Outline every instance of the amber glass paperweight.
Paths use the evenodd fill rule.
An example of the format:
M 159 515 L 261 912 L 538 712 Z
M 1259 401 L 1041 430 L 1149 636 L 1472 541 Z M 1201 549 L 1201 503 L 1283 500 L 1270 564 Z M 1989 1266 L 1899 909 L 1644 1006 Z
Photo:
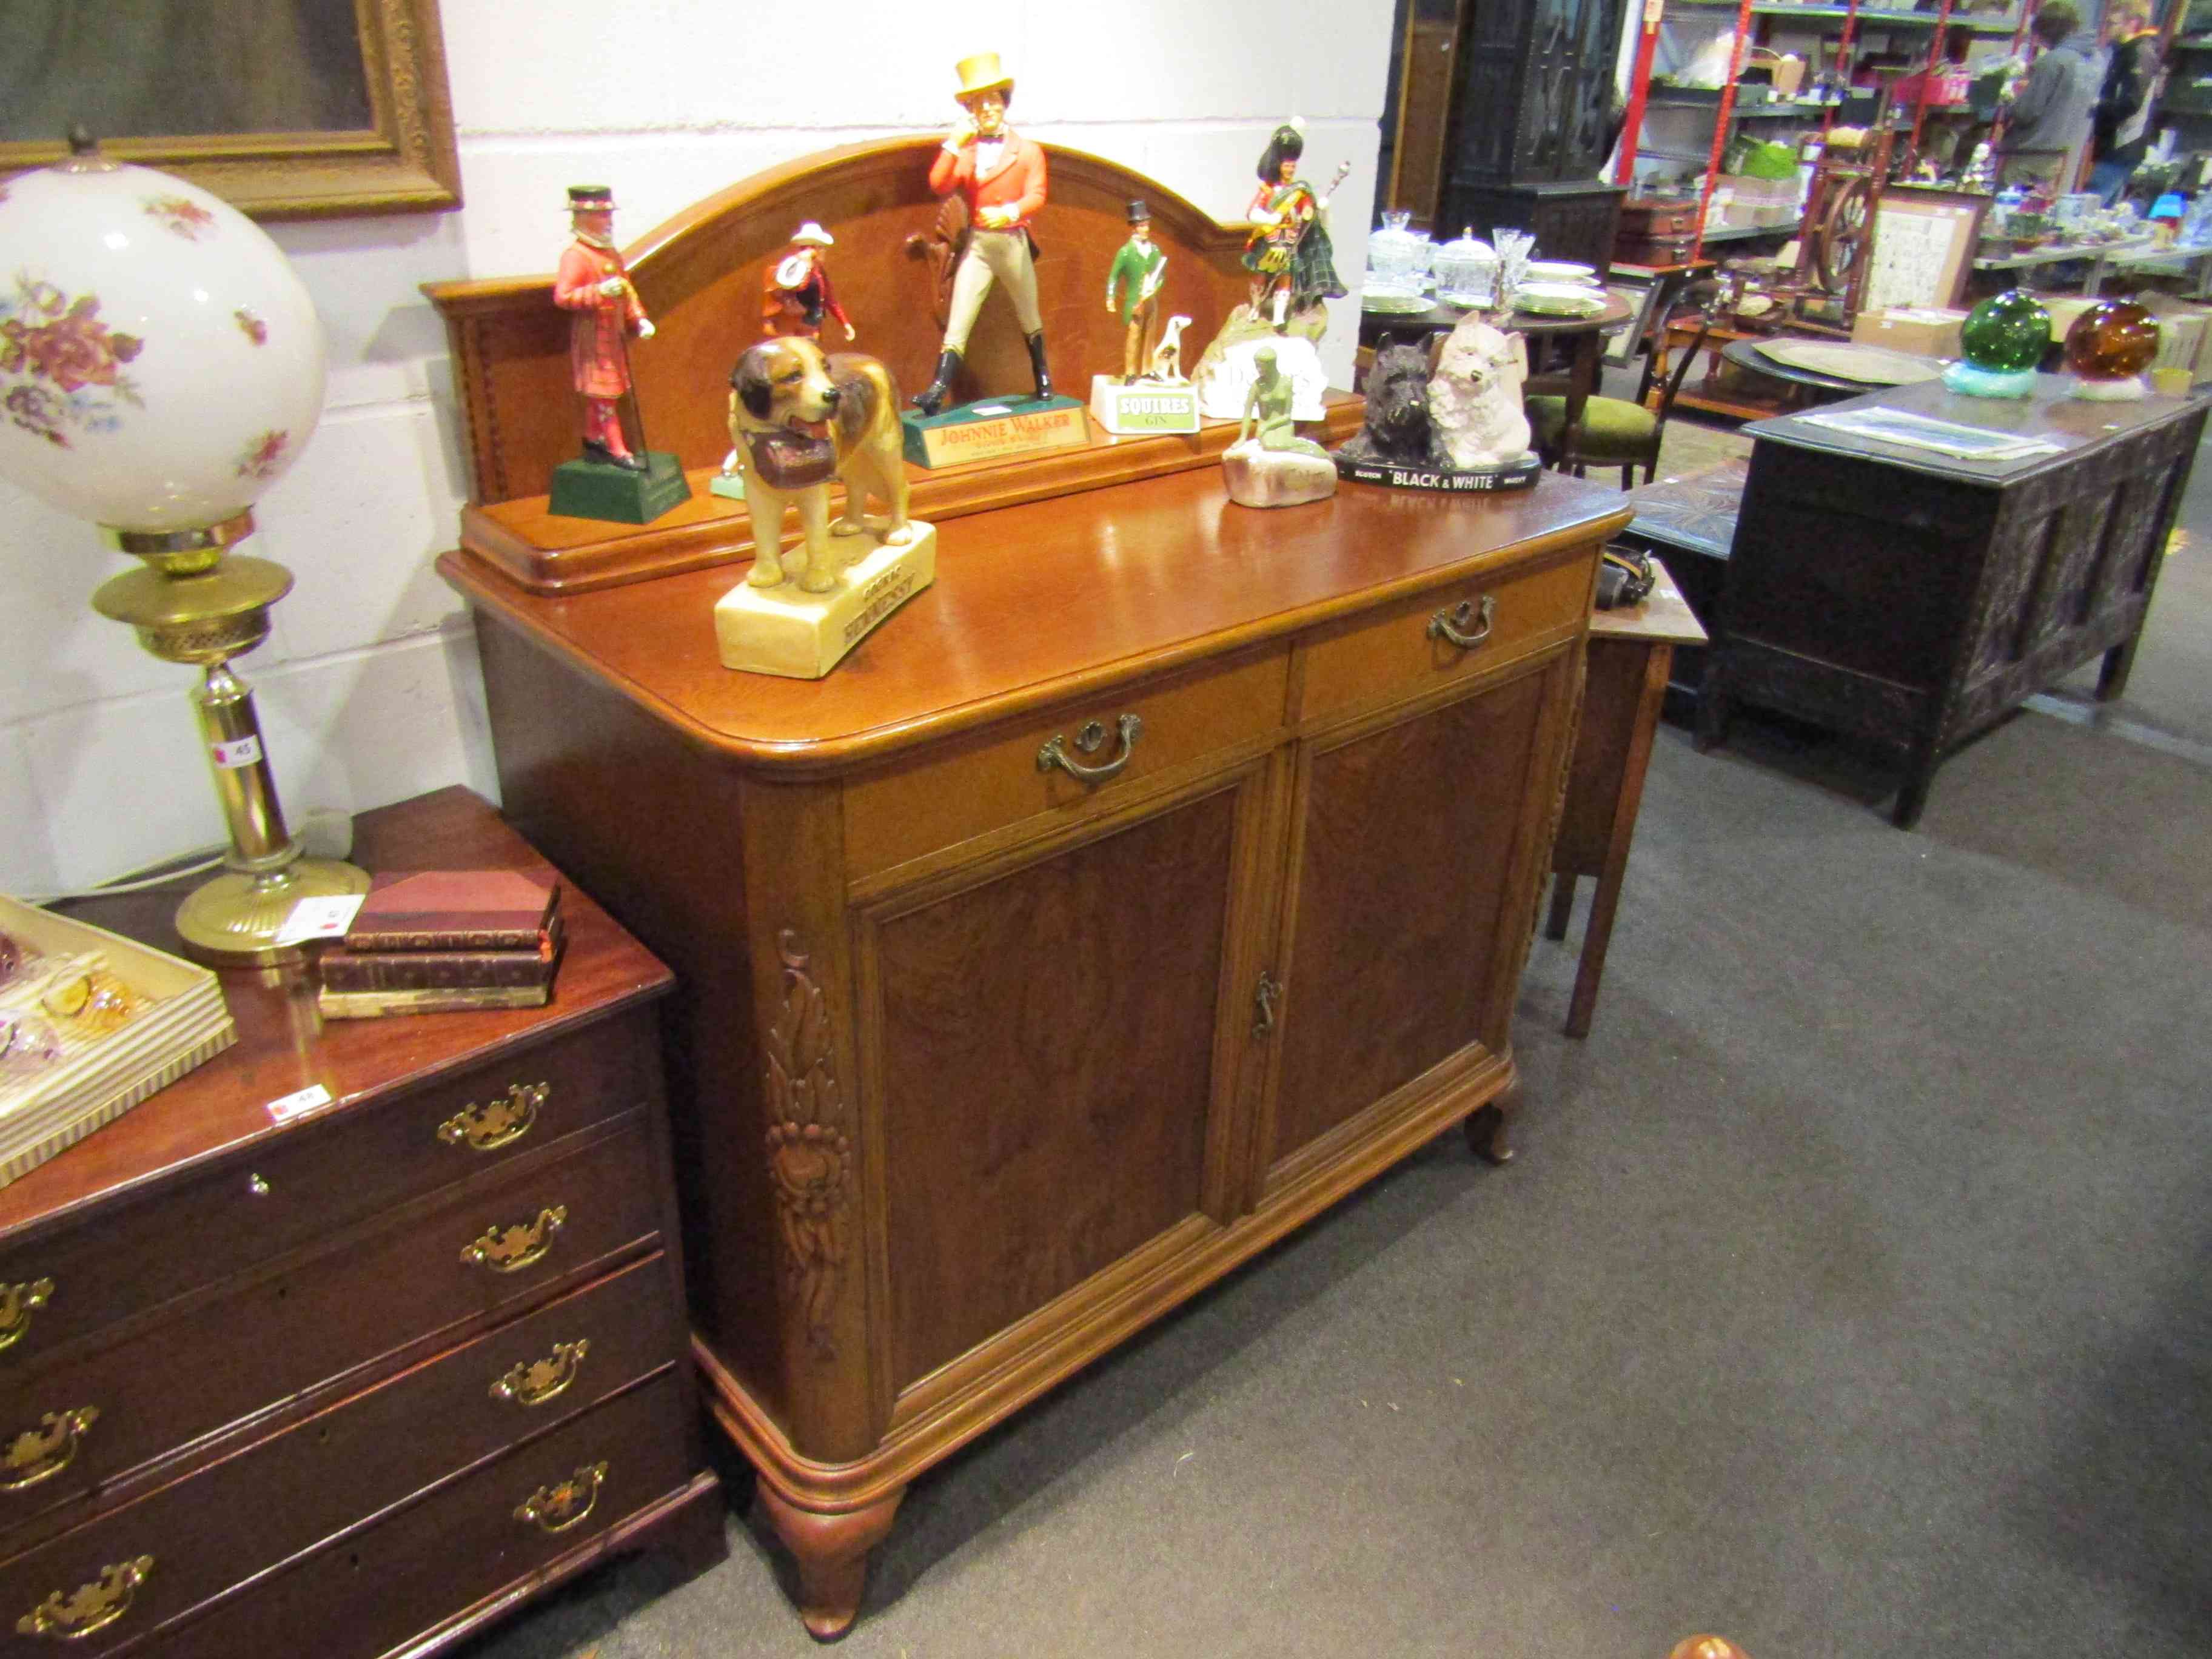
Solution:
M 2133 400 L 2147 396 L 2148 388 L 2141 376 L 2156 356 L 2159 342 L 2159 325 L 2146 307 L 2130 301 L 2106 301 L 2084 311 L 2069 331 L 2065 344 L 2065 361 L 2075 377 L 2074 396 L 2097 400 Z
M 1990 398 L 2024 398 L 2033 389 L 2036 371 L 2051 340 L 2051 322 L 2047 310 L 2031 295 L 2017 289 L 1982 301 L 1973 307 L 1961 329 L 1962 361 L 1949 367 L 1942 378 L 1948 389 L 1966 395 Z

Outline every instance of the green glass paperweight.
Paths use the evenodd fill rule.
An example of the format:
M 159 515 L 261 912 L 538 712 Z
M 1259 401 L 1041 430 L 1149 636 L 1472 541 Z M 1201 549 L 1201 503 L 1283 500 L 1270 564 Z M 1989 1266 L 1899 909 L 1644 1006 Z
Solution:
M 1961 328 L 1962 361 L 1951 366 L 1943 376 L 1946 386 L 1954 392 L 1972 396 L 1993 398 L 2023 398 L 2033 389 L 2036 369 L 2052 339 L 2049 313 L 2033 295 L 2016 289 L 1980 301 L 1973 308 Z
M 2067 332 L 2065 358 L 2075 376 L 2074 396 L 2095 400 L 2128 400 L 2143 398 L 2148 392 L 2141 374 L 2157 356 L 2160 326 L 2148 309 L 2131 301 L 2102 301 L 2083 312 Z

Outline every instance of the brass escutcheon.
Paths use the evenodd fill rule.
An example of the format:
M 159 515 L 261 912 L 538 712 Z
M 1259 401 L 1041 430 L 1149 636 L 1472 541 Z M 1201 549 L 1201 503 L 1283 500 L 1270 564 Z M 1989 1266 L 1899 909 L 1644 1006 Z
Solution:
M 543 1259 L 550 1250 L 555 1235 L 568 1217 L 566 1205 L 544 1207 L 533 1222 L 501 1227 L 495 1224 L 461 1250 L 459 1258 L 465 1263 L 481 1264 L 496 1272 L 511 1273 L 526 1268 Z
M 155 1562 L 150 1554 L 104 1567 L 96 1581 L 80 1586 L 66 1595 L 58 1589 L 17 1622 L 16 1628 L 22 1635 L 62 1640 L 79 1640 L 115 1622 L 130 1610 L 137 1590 L 145 1582 Z
M 43 1414 L 40 1428 L 21 1431 L 9 1442 L 3 1456 L 0 1456 L 0 1490 L 19 1490 L 33 1486 L 61 1473 L 72 1462 L 84 1433 L 100 1417 L 97 1407 L 89 1407 Z
M 568 1531 L 583 1522 L 593 1509 L 600 1487 L 609 1471 L 609 1464 L 605 1461 L 579 1468 L 570 1478 L 538 1489 L 514 1511 L 516 1520 L 537 1526 L 550 1535 Z
M 590 1346 L 586 1339 L 559 1343 L 544 1359 L 519 1363 L 489 1385 L 492 1396 L 528 1407 L 542 1406 L 566 1391 L 576 1378 Z
M 54 1291 L 53 1280 L 42 1278 L 28 1283 L 0 1285 L 0 1352 L 15 1345 L 28 1330 L 33 1312 L 46 1306 Z
M 441 1125 L 436 1133 L 440 1141 L 479 1152 L 495 1151 L 520 1140 L 533 1125 L 537 1114 L 550 1096 L 550 1083 L 542 1081 L 530 1085 L 511 1084 L 505 1095 L 480 1104 L 472 1102 Z

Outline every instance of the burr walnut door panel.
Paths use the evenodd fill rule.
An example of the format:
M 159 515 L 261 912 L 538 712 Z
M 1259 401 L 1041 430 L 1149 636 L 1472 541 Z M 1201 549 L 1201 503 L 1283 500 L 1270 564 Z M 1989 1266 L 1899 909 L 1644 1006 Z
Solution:
M 1261 1149 L 1271 1189 L 1305 1170 L 1330 1133 L 1445 1061 L 1503 1050 L 1511 995 L 1500 979 L 1514 971 L 1528 918 L 1513 911 L 1515 893 L 1531 892 L 1529 865 L 1553 789 L 1537 779 L 1547 755 L 1555 765 L 1571 658 L 1557 653 L 1510 678 L 1460 699 L 1341 728 L 1304 744 L 1296 797 L 1290 895 L 1276 974 L 1282 982 L 1271 1110 L 1262 1113 Z
M 900 1392 L 1118 1262 L 1141 1277 L 1152 1258 L 1127 1259 L 1170 1232 L 1201 1237 L 1226 1218 L 1230 1130 L 1244 1028 L 1226 1017 L 1250 994 L 1232 981 L 1251 957 L 1250 903 L 1271 764 L 1264 759 L 1134 818 L 873 906 L 860 918 L 867 1071 L 880 1127 L 887 1304 L 877 1352 Z

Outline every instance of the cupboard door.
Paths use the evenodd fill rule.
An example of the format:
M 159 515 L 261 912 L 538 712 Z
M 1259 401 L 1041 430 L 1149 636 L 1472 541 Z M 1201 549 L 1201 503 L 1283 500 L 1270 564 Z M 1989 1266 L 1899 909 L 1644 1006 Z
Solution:
M 1200 1232 L 1225 1218 L 1230 1115 L 1244 1030 L 1225 1017 L 1251 952 L 1249 910 L 1268 769 L 1263 763 L 1117 828 L 965 878 L 951 878 L 862 914 L 860 939 L 869 1007 L 866 1066 L 880 1127 L 888 1340 L 883 1352 L 894 1389 L 902 1390 L 1162 1235 L 1196 1218 Z
M 1290 894 L 1279 974 L 1284 986 L 1270 1112 L 1262 1112 L 1261 1149 L 1272 1188 L 1330 1154 L 1316 1142 L 1444 1060 L 1504 1050 L 1511 998 L 1501 993 L 1501 976 L 1514 972 L 1528 920 L 1510 896 L 1528 890 L 1534 842 L 1547 822 L 1556 765 L 1572 658 L 1566 655 L 1443 706 L 1358 726 L 1310 742 L 1300 759 Z

